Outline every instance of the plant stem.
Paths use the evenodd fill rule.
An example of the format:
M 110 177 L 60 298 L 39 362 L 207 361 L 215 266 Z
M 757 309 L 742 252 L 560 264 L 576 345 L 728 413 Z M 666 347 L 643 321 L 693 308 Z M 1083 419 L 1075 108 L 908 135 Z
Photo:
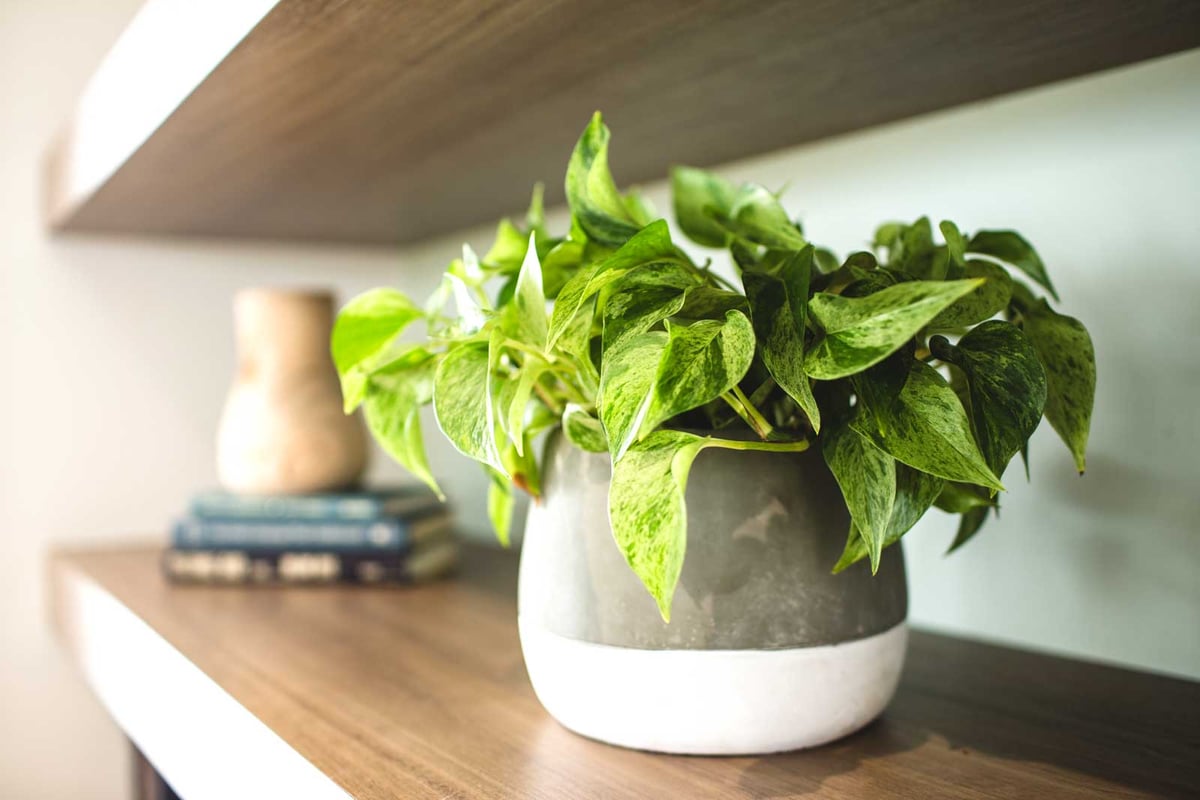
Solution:
M 533 385 L 533 390 L 545 405 L 557 416 L 561 416 L 563 412 L 563 406 L 558 403 L 545 391 L 544 387 L 540 386 L 536 381 Z
M 732 390 L 733 395 L 737 400 L 745 409 L 752 421 L 751 425 L 765 441 L 774 433 L 774 428 L 763 416 L 756 407 L 754 403 L 746 396 L 739 386 L 735 385 Z
M 802 440 L 786 442 L 764 442 L 731 440 L 712 438 L 707 438 L 704 445 L 726 449 L 744 451 L 787 452 L 805 452 L 810 446 L 810 441 Z

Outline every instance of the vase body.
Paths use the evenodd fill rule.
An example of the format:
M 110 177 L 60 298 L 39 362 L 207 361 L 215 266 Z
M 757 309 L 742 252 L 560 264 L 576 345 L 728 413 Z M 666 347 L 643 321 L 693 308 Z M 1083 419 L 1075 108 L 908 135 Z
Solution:
M 696 754 L 741 754 L 774 752 L 818 745 L 853 732 L 880 714 L 894 693 L 905 655 L 907 596 L 903 557 L 899 546 L 886 549 L 876 577 L 863 561 L 835 576 L 830 573 L 845 544 L 850 521 L 840 492 L 819 453 L 765 453 L 707 449 L 692 466 L 687 490 L 688 522 L 687 551 L 669 622 L 664 624 L 653 601 L 616 546 L 607 521 L 608 455 L 583 452 L 556 435 L 546 445 L 543 501 L 530 509 L 522 552 L 519 586 L 520 635 L 531 682 L 545 708 L 567 727 L 592 738 L 639 749 Z
M 330 293 L 267 289 L 246 289 L 235 295 L 234 308 L 238 363 L 235 379 L 226 401 L 218 433 L 218 477 L 224 488 L 241 494 L 298 493 L 341 489 L 357 483 L 367 466 L 368 440 L 359 416 L 345 416 L 338 378 L 328 349 L 335 305 Z

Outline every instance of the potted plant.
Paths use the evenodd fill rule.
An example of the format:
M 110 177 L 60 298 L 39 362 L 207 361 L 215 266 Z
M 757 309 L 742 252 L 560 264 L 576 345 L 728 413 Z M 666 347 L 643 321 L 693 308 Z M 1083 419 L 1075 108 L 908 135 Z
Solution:
M 688 753 L 749 753 L 813 746 L 853 731 L 881 712 L 895 690 L 905 650 L 906 582 L 899 540 L 931 506 L 962 516 L 951 550 L 967 542 L 997 508 L 1006 468 L 1045 415 L 1083 471 L 1095 379 L 1093 350 L 1085 327 L 1046 302 L 1057 296 L 1037 252 L 1014 231 L 985 231 L 969 236 L 941 221 L 939 245 L 928 219 L 879 226 L 869 249 L 841 258 L 810 242 L 771 192 L 757 185 L 735 187 L 715 175 L 682 166 L 671 174 L 678 229 L 698 246 L 728 250 L 739 279 L 730 281 L 680 248 L 665 222 L 636 192 L 621 194 L 608 170 L 608 132 L 597 113 L 570 156 L 566 179 L 571 228 L 563 237 L 548 231 L 537 189 L 523 226 L 501 221 L 493 247 L 480 259 L 467 247 L 424 307 L 389 288 L 355 297 L 340 313 L 331 339 L 348 413 L 362 404 L 371 432 L 393 457 L 436 490 L 423 447 L 418 410 L 432 402 L 441 433 L 490 475 L 489 514 L 501 542 L 508 543 L 515 487 L 537 497 L 526 526 L 519 591 L 520 634 L 531 681 L 545 707 L 568 727 L 595 738 L 639 748 Z M 419 320 L 428 328 L 423 343 L 403 343 L 399 334 Z

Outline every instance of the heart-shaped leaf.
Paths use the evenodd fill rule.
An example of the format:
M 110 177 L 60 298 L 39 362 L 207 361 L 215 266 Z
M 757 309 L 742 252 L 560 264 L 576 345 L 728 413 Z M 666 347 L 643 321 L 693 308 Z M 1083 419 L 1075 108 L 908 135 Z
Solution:
M 942 337 L 934 337 L 929 343 L 934 356 L 957 366 L 966 376 L 969 389 L 972 430 L 986 462 L 993 473 L 1001 477 L 1008 463 L 1033 433 L 1040 421 L 1047 397 L 1046 375 L 1034 349 L 1018 328 L 1004 321 L 991 320 L 977 326 L 952 346 Z
M 1024 316 L 1024 330 L 1045 370 L 1047 382 L 1046 418 L 1071 451 L 1079 472 L 1083 473 L 1086 466 L 1086 449 L 1094 400 L 1096 377 L 1095 353 L 1090 336 L 1083 324 L 1076 319 L 1055 312 L 1042 301 Z
M 674 416 L 712 401 L 735 386 L 748 371 L 755 352 L 755 339 L 751 322 L 739 311 L 729 311 L 723 321 L 702 320 L 689 325 L 671 325 L 668 329 L 669 339 L 654 380 L 650 405 L 637 433 L 639 438 Z
M 979 231 L 971 239 L 968 245 L 968 252 L 987 255 L 1009 264 L 1023 272 L 1048 291 L 1054 299 L 1058 301 L 1058 295 L 1051 282 L 1041 259 L 1030 243 L 1015 231 L 1005 230 Z
M 804 344 L 807 316 L 808 290 L 813 264 L 813 252 L 811 246 L 801 251 L 788 254 L 781 262 L 775 274 L 751 271 L 742 272 L 743 282 L 751 310 L 753 324 L 765 365 L 773 378 L 796 402 L 808 417 L 814 431 L 819 433 L 821 421 L 819 408 L 813 394 L 809 379 L 803 368 Z
M 370 376 L 371 385 L 364 403 L 364 414 L 368 427 L 383 449 L 403 467 L 430 487 L 441 498 L 445 499 L 430 470 L 422 435 L 419 409 L 431 401 L 437 358 L 427 350 L 420 348 L 413 352 L 407 360 L 396 362 Z
M 645 227 L 613 254 L 584 268 L 564 285 L 556 300 L 550 322 L 547 346 L 553 346 L 587 301 L 603 288 L 615 282 L 635 268 L 654 263 L 673 263 L 690 266 L 690 261 L 671 241 L 667 222 L 659 220 Z
M 424 312 L 402 293 L 393 289 L 382 288 L 370 290 L 354 298 L 339 312 L 332 331 L 330 348 L 332 357 L 341 380 L 346 414 L 352 412 L 365 398 L 368 378 L 373 370 L 389 360 L 385 355 L 398 337 L 410 323 L 424 316 Z
M 902 346 L 945 308 L 981 284 L 979 280 L 955 281 L 911 281 L 895 285 L 864 297 L 850 298 L 819 292 L 810 299 L 809 312 L 825 332 L 804 357 L 804 370 L 810 376 L 823 380 L 832 380 L 860 372 L 882 360 Z
M 600 416 L 614 461 L 621 458 L 634 439 L 649 409 L 652 391 L 662 355 L 667 346 L 668 336 L 665 332 L 651 331 L 628 338 L 607 352 L 603 360 L 599 388 L 598 405 Z
M 486 343 L 472 342 L 453 347 L 440 362 L 435 373 L 433 392 L 433 402 L 438 425 L 451 444 L 463 454 L 502 473 L 507 474 L 499 455 L 496 438 L 496 416 L 493 407 L 493 393 L 489 378 L 489 347 Z
M 1005 269 L 994 263 L 978 260 L 970 260 L 963 268 L 963 275 L 967 278 L 981 279 L 983 283 L 977 288 L 956 301 L 934 318 L 927 327 L 931 331 L 953 331 L 968 327 L 988 319 L 1003 311 L 1008 306 L 1012 292 L 1012 280 Z
M 944 480 L 896 462 L 895 496 L 882 547 L 885 549 L 900 540 L 920 519 L 943 490 Z M 870 547 L 856 524 L 852 523 L 851 530 L 843 553 L 833 570 L 835 574 L 870 555 Z
M 630 213 L 612 177 L 608 163 L 608 148 L 610 133 L 597 111 L 579 139 L 569 161 L 565 185 L 566 197 L 574 217 L 590 239 L 609 246 L 621 246 L 638 232 L 641 227 Z
M 608 442 L 601 424 L 599 420 L 589 414 L 576 404 L 567 404 L 562 417 L 563 432 L 567 439 L 581 449 L 590 452 L 608 452 Z
M 827 431 L 823 439 L 822 452 L 826 462 L 841 488 L 854 525 L 861 533 L 864 548 L 871 558 L 872 573 L 877 571 L 896 495 L 896 464 L 893 458 L 876 447 L 868 438 L 849 425 L 842 425 Z
M 970 420 L 954 391 L 934 368 L 920 361 L 912 360 L 902 389 L 891 402 L 874 401 L 850 423 L 883 450 L 898 460 L 916 469 L 946 479 L 976 484 L 1000 491 L 1004 487 L 987 465 L 972 435 Z M 861 380 L 872 383 L 873 377 L 866 374 Z M 887 394 L 884 389 L 873 394 L 877 397 Z
M 673 201 L 676 218 L 684 234 L 697 243 L 708 247 L 721 248 L 727 246 L 731 237 L 729 232 L 705 210 L 711 208 L 728 217 L 736 194 L 736 189 L 732 184 L 707 171 L 685 166 L 676 166 L 671 171 Z
M 800 250 L 807 244 L 803 236 L 788 216 L 776 195 L 760 185 L 748 184 L 739 189 L 733 199 L 727 216 L 723 216 L 718 209 L 710 207 L 705 211 L 718 219 L 727 230 L 741 239 L 776 250 Z

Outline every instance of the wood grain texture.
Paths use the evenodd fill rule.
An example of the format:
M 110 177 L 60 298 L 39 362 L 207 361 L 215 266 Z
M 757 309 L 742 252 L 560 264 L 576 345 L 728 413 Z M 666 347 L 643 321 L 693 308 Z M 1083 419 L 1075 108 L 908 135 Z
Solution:
M 414 240 L 523 209 L 533 181 L 544 180 L 551 203 L 562 198 L 561 183 L 570 149 L 594 109 L 603 109 L 614 132 L 614 171 L 622 183 L 663 178 L 670 163 L 714 164 L 1141 60 L 1200 45 L 1200 4 L 1190 0 L 1015 0 L 1008 2 L 849 0 L 668 0 L 652 3 L 616 0 L 282 0 L 194 90 L 180 95 L 177 109 L 125 162 L 107 165 L 112 175 L 93 192 L 71 190 L 67 146 L 106 136 L 105 123 L 120 115 L 95 113 L 69 127 L 47 159 L 47 205 L 54 230 L 256 237 L 386 243 Z
M 50 565 L 57 612 L 70 581 L 92 580 L 132 611 L 284 740 L 356 798 L 731 798 L 754 797 L 989 798 L 1200 797 L 1200 684 L 915 632 L 898 696 L 883 717 L 860 733 L 817 750 L 756 758 L 701 758 L 652 755 L 599 744 L 567 732 L 541 710 L 525 675 L 517 639 L 514 556 L 490 550 L 469 549 L 459 579 L 414 589 L 300 588 L 275 590 L 168 586 L 159 576 L 156 550 L 58 553 Z M 57 620 L 69 641 L 77 620 Z

